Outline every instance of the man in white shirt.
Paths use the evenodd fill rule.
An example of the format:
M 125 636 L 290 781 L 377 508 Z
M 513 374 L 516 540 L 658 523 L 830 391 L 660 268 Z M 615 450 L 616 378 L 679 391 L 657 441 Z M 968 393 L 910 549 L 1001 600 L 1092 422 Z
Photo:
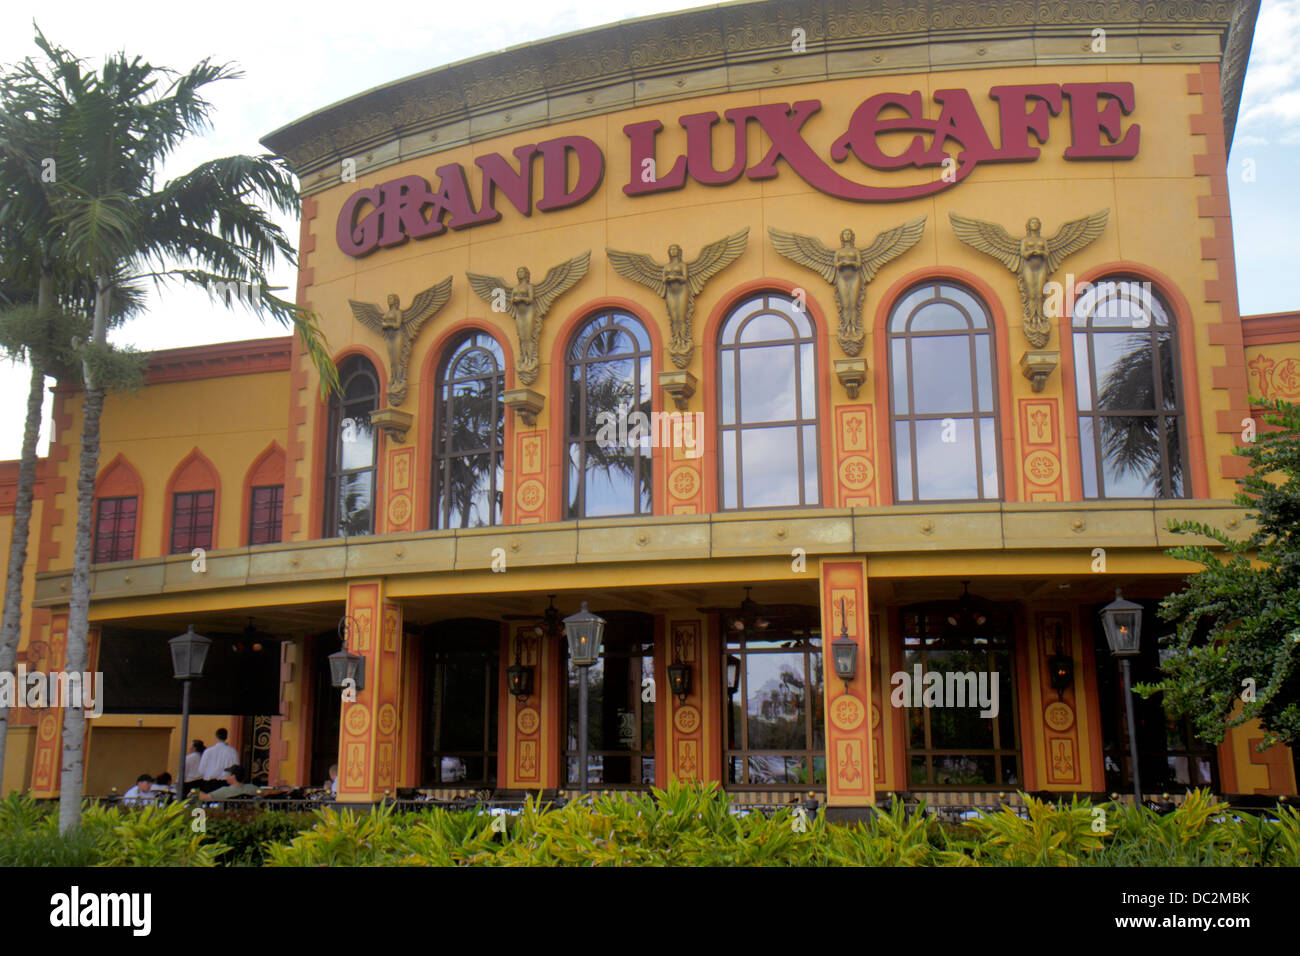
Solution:
M 186 793 L 199 781 L 203 779 L 200 773 L 200 766 L 204 748 L 202 740 L 196 738 L 192 743 L 192 749 L 186 756 L 185 760 L 183 778 L 183 789 Z
M 225 779 L 225 771 L 227 767 L 238 764 L 238 752 L 226 742 L 228 734 L 226 728 L 221 728 L 216 731 L 217 742 L 203 751 L 199 766 L 199 787 L 205 794 L 227 785 Z
M 151 791 L 154 780 L 149 774 L 141 774 L 138 778 L 136 784 L 124 794 L 121 803 L 126 806 L 146 806 L 152 803 L 155 796 Z

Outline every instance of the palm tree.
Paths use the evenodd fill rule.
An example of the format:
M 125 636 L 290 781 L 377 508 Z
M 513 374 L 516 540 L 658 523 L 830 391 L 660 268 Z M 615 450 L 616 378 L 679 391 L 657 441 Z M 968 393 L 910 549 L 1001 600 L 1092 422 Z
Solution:
M 268 291 L 265 275 L 278 258 L 295 259 L 290 240 L 257 203 L 264 200 L 283 213 L 296 210 L 297 194 L 287 167 L 273 157 L 234 156 L 210 161 L 173 180 L 158 184 L 159 168 L 179 144 L 208 125 L 211 106 L 200 94 L 208 84 L 241 76 L 236 69 L 204 60 L 182 75 L 118 53 L 108 57 L 96 73 L 67 51 L 48 42 L 38 29 L 35 41 L 46 61 L 23 60 L 9 80 L 19 100 L 16 124 L 46 124 L 58 131 L 54 181 L 46 183 L 50 220 L 13 223 L 38 246 L 40 238 L 54 237 L 66 265 L 95 277 L 90 340 L 82 347 L 83 420 L 77 489 L 78 501 L 65 665 L 69 671 L 85 671 L 94 486 L 98 466 L 100 421 L 106 388 L 112 384 L 112 351 L 106 342 L 113 292 L 121 283 L 172 278 L 202 284 L 236 281 L 257 292 L 244 301 L 297 330 L 306 352 L 321 374 L 322 388 L 337 388 L 337 375 L 314 317 Z M 83 772 L 84 710 L 70 705 L 64 708 L 59 819 L 61 833 L 79 822 Z
M 1117 475 L 1129 474 L 1140 475 L 1155 491 L 1155 498 L 1181 495 L 1181 453 L 1176 441 L 1168 449 L 1161 445 L 1160 420 L 1167 417 L 1176 400 L 1175 384 L 1177 380 L 1172 339 L 1167 331 L 1129 335 L 1124 348 L 1099 385 L 1097 396 L 1098 410 L 1113 412 L 1134 412 L 1130 415 L 1100 416 L 1103 457 L 1115 468 Z M 1162 462 L 1168 457 L 1171 487 L 1165 491 Z M 1161 394 L 1157 394 L 1156 366 L 1158 360 Z

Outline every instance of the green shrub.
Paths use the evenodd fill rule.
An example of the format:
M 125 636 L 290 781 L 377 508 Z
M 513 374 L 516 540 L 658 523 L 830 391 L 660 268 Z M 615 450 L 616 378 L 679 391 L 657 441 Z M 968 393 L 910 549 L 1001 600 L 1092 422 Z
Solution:
M 977 864 L 995 866 L 1071 866 L 1083 864 L 1104 845 L 1105 832 L 1093 832 L 1094 817 L 1090 801 L 1074 798 L 1069 806 L 1041 801 L 1022 793 L 1028 812 L 1028 819 L 1021 817 L 1009 808 L 968 821 L 966 825 L 973 835 L 972 839 L 953 843 L 969 853 Z
M 186 803 L 174 803 L 163 806 L 154 804 L 137 809 L 122 809 L 91 804 L 83 809 L 80 829 L 86 832 L 100 853 L 99 866 L 184 866 L 211 867 L 228 848 L 219 843 L 204 840 L 202 834 L 193 831 L 191 824 L 191 806 Z
M 264 864 L 265 843 L 288 843 L 301 832 L 310 829 L 317 818 L 309 812 L 267 812 L 242 808 L 235 810 L 208 811 L 204 841 L 228 846 L 229 850 L 218 862 L 223 866 L 259 867 Z

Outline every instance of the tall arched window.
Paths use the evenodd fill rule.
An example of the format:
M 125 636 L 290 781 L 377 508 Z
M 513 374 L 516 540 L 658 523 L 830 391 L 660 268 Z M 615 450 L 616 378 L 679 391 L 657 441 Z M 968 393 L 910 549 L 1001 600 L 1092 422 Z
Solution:
M 766 291 L 737 304 L 722 326 L 719 342 L 720 468 L 722 509 L 734 509 L 816 505 L 820 502 L 817 427 L 817 380 L 814 327 L 808 315 L 787 295 Z
M 439 369 L 433 442 L 432 521 L 433 528 L 463 528 L 495 525 L 501 522 L 504 479 L 503 455 L 505 418 L 504 393 L 504 359 L 501 347 L 491 335 L 476 331 L 451 344 Z
M 928 501 L 993 500 L 1000 498 L 996 366 L 990 317 L 984 304 L 966 288 L 947 282 L 933 281 L 909 289 L 892 308 L 888 324 L 895 501 L 901 503 Z
M 361 355 L 351 355 L 339 367 L 341 393 L 330 398 L 328 426 L 329 452 L 326 463 L 325 490 L 324 537 L 370 534 L 374 532 L 374 514 L 373 503 L 377 441 L 369 415 L 378 408 L 379 390 L 378 378 L 371 363 Z
M 1084 496 L 1090 498 L 1175 498 L 1186 496 L 1186 437 L 1183 420 L 1183 401 L 1179 382 L 1177 333 L 1172 313 L 1148 283 L 1127 277 L 1111 277 L 1093 284 L 1076 302 L 1072 318 L 1075 377 Z
M 594 315 L 574 333 L 566 358 L 566 518 L 652 513 L 652 476 L 649 427 L 652 407 L 651 346 L 648 332 L 637 318 L 621 310 L 609 310 Z

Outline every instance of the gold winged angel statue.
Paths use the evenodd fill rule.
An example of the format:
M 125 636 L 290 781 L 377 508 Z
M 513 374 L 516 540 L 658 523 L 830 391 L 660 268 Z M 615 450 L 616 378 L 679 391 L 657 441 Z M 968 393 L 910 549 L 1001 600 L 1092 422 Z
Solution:
M 1041 236 L 1041 219 L 1032 216 L 1026 223 L 1026 235 L 1022 238 L 1013 237 L 999 224 L 948 213 L 954 232 L 961 241 L 1001 262 L 1016 276 L 1022 300 L 1024 333 L 1032 349 L 1043 349 L 1048 343 L 1051 331 L 1050 318 L 1044 315 L 1044 291 L 1046 283 L 1064 259 L 1093 242 L 1104 230 L 1108 216 L 1108 208 L 1096 213 L 1066 222 L 1051 239 Z
M 496 276 L 466 272 L 472 291 L 492 306 L 493 311 L 508 311 L 515 321 L 520 348 L 516 369 L 519 380 L 526 385 L 534 385 L 539 373 L 538 345 L 544 317 L 554 301 L 586 275 L 591 254 L 589 250 L 551 268 L 541 282 L 533 285 L 529 269 L 521 266 L 516 270 L 517 284 L 513 285 Z
M 424 325 L 445 306 L 451 295 L 452 277 L 448 277 L 441 282 L 417 294 L 410 307 L 404 310 L 400 309 L 398 294 L 387 295 L 387 310 L 383 311 L 374 304 L 349 300 L 355 319 L 384 337 L 387 346 L 390 366 L 390 381 L 387 392 L 390 405 L 396 407 L 401 405 L 407 394 L 407 370 L 413 343 Z
M 856 248 L 854 231 L 846 228 L 840 233 L 841 247 L 833 251 L 814 237 L 769 227 L 769 234 L 776 252 L 820 274 L 834 289 L 839 317 L 837 340 L 846 355 L 854 357 L 860 353 L 865 337 L 862 321 L 862 309 L 867 287 L 883 265 L 907 251 L 918 242 L 924 231 L 926 217 L 920 217 L 879 233 L 866 249 Z
M 649 255 L 606 248 L 611 266 L 621 275 L 648 287 L 664 300 L 670 324 L 669 354 L 678 369 L 688 366 L 693 352 L 692 320 L 696 299 L 710 278 L 740 257 L 747 245 L 748 227 L 704 246 L 697 257 L 689 263 L 684 261 L 681 246 L 674 243 L 667 248 L 668 262 L 660 264 Z

